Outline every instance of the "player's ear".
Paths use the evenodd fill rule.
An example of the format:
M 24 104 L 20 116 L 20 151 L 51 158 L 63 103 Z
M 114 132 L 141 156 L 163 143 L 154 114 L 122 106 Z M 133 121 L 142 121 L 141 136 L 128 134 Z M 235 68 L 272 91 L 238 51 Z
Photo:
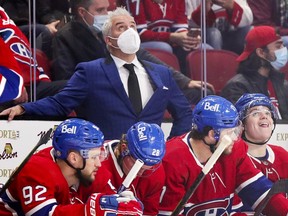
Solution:
M 121 143 L 121 152 L 126 151 L 128 148 L 127 143 Z
M 72 165 L 75 167 L 77 167 L 77 164 L 80 162 L 77 162 L 81 159 L 81 155 L 80 157 L 79 153 L 72 151 L 68 154 L 67 159 L 67 161 Z
M 214 139 L 214 135 L 215 133 L 213 129 L 209 130 L 209 131 L 207 135 L 209 137 L 209 141 L 210 140 Z

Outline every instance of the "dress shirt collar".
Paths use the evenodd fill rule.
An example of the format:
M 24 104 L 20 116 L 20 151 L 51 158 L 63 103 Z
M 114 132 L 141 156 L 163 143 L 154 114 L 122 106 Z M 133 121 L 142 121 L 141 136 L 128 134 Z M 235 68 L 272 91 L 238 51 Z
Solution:
M 115 63 L 118 70 L 119 72 L 119 68 L 123 67 L 124 64 L 131 64 L 117 57 L 112 55 L 113 54 L 110 54 Z M 131 63 L 133 63 L 135 67 L 139 68 L 138 69 L 142 67 L 141 63 L 139 61 L 136 56 L 135 57 Z

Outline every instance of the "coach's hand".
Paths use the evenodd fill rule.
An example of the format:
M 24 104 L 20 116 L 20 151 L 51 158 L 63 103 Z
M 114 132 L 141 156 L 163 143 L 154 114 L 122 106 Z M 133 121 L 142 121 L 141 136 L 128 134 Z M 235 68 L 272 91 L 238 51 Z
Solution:
M 22 115 L 25 111 L 23 107 L 19 105 L 15 105 L 17 106 L 14 106 L 10 108 L 3 110 L 0 114 L 0 116 L 4 116 L 8 115 L 8 121 L 14 120 L 13 119 L 14 117 L 20 115 Z
M 126 196 L 122 196 L 117 194 L 111 195 L 105 195 L 98 193 L 93 193 L 89 198 L 85 206 L 85 216 L 91 216 L 95 215 L 99 216 L 110 215 L 121 215 L 119 216 L 126 215 L 130 215 L 141 216 L 143 213 L 143 207 L 142 203 L 135 198 L 133 197 Z

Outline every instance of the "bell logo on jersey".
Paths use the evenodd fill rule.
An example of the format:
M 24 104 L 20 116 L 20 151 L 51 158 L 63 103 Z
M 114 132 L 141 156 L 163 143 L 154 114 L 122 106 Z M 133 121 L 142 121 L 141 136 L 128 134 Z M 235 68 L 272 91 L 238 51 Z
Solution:
M 72 128 L 68 128 L 67 125 L 64 125 L 61 129 L 61 133 L 76 134 L 77 127 L 75 126 L 70 127 Z
M 220 104 L 218 104 L 210 105 L 210 102 L 206 102 L 204 106 L 204 110 L 207 110 L 215 112 L 220 112 L 219 108 Z
M 138 130 L 138 135 L 139 141 L 142 141 L 147 139 L 147 137 L 143 132 L 147 129 L 144 127 L 138 127 L 137 132 Z

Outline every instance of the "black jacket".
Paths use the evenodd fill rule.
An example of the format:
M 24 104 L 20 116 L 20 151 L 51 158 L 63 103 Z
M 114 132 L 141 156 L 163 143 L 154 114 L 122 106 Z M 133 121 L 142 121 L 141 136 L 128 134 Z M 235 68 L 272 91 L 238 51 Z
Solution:
M 249 76 L 242 74 L 238 74 L 229 80 L 221 92 L 221 96 L 222 96 L 234 103 L 245 93 L 260 93 L 264 94 L 268 96 L 267 83 L 269 78 L 273 85 L 279 104 L 279 109 L 283 120 L 288 120 L 288 83 L 285 79 L 285 74 L 274 70 L 271 70 L 268 78 L 261 75 L 257 72 L 253 71 L 249 72 Z

